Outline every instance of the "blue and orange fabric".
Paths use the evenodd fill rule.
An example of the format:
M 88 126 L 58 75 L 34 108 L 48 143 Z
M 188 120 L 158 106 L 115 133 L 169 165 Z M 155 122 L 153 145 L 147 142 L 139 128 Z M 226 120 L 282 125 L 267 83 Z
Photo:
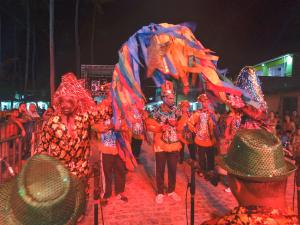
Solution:
M 146 76 L 153 79 L 158 88 L 169 79 L 176 79 L 181 81 L 185 95 L 189 90 L 189 76 L 192 75 L 192 86 L 199 76 L 206 84 L 206 89 L 211 91 L 215 97 L 222 102 L 226 102 L 226 93 L 233 95 L 239 96 L 243 95 L 243 90 L 236 87 L 232 84 L 221 79 L 216 71 L 216 67 L 218 56 L 213 55 L 212 51 L 204 47 L 199 40 L 196 39 L 190 27 L 193 25 L 188 23 L 176 25 L 166 23 L 156 24 L 152 23 L 143 27 L 134 34 L 124 43 L 119 51 L 119 60 L 115 67 L 113 74 L 111 89 L 113 104 L 114 123 L 117 129 L 120 125 L 117 118 L 124 118 L 131 129 L 134 120 L 133 116 L 130 112 L 137 110 L 143 110 L 145 102 L 146 101 L 141 87 L 140 73 L 141 69 L 146 70 Z M 130 146 L 125 137 L 119 136 L 119 142 L 123 147 Z M 124 157 L 126 152 L 130 151 L 130 149 L 124 149 Z

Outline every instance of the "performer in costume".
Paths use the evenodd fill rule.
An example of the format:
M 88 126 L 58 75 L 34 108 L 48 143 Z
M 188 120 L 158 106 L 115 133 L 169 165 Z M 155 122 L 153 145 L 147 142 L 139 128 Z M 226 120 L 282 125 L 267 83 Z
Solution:
M 191 159 L 196 160 L 195 149 L 194 141 L 193 138 L 193 134 L 189 129 L 187 123 L 189 119 L 191 116 L 190 108 L 190 104 L 189 101 L 185 100 L 183 101 L 181 101 L 179 105 L 180 115 L 180 119 L 178 123 L 178 134 L 182 145 L 182 149 L 180 151 L 180 156 L 179 163 L 182 163 L 184 160 L 184 149 L 185 143 L 188 147 L 188 148 Z
M 90 126 L 97 118 L 97 112 L 90 113 L 95 108 L 95 104 L 89 92 L 83 87 L 83 81 L 77 79 L 73 73 L 67 73 L 62 76 L 62 80 L 53 97 L 53 107 L 55 108 L 55 112 L 45 124 L 41 138 L 41 142 L 36 151 L 36 153 L 46 152 L 50 155 L 61 160 L 70 171 L 73 174 L 81 178 L 86 179 L 89 174 L 88 162 L 89 154 L 89 141 L 88 130 Z
M 165 165 L 167 162 L 168 172 L 168 196 L 177 201 L 181 201 L 181 197 L 177 195 L 175 191 L 176 181 L 176 174 L 177 164 L 179 156 L 179 152 L 182 147 L 177 133 L 177 129 L 179 117 L 179 113 L 175 105 L 174 98 L 175 96 L 172 82 L 166 81 L 161 87 L 161 94 L 163 103 L 153 111 L 149 118 L 146 120 L 147 130 L 152 131 L 154 134 L 153 149 L 154 147 L 156 162 L 156 177 L 157 191 L 156 202 L 159 204 L 163 203 L 164 197 L 164 177 Z
M 197 147 L 197 150 L 199 158 L 199 163 L 200 167 L 203 172 L 208 172 L 214 170 L 214 157 L 215 151 L 214 147 L 216 143 L 216 139 L 214 134 L 215 124 L 212 118 L 213 113 L 209 107 L 210 102 L 205 94 L 200 94 L 197 99 L 199 103 L 201 103 L 202 107 L 193 113 L 188 122 L 189 129 L 195 134 L 195 143 Z
M 141 147 L 142 143 L 146 135 L 145 125 L 144 122 L 145 120 L 148 116 L 146 111 L 141 109 L 134 108 L 132 114 L 133 112 L 133 117 L 134 119 L 132 123 L 132 128 L 131 133 L 132 131 L 131 146 L 132 152 L 135 158 L 138 163 L 140 162 L 139 155 L 140 157 Z
M 101 205 L 107 205 L 108 201 L 112 194 L 112 182 L 113 176 L 115 183 L 115 193 L 118 199 L 119 199 L 127 203 L 128 199 L 124 194 L 126 178 L 126 172 L 125 165 L 124 161 L 120 158 L 119 151 L 119 146 L 117 145 L 116 134 L 117 132 L 121 132 L 128 131 L 124 119 L 121 123 L 122 125 L 120 130 L 116 130 L 113 124 L 113 120 L 112 101 L 110 93 L 110 83 L 105 85 L 106 93 L 106 97 L 97 107 L 99 111 L 99 119 L 97 123 L 92 126 L 92 129 L 99 133 L 100 139 L 99 151 L 101 151 L 102 155 L 102 161 L 103 169 L 105 180 L 105 192 L 103 197 L 101 200 Z
M 231 106 L 237 109 L 241 110 L 243 115 L 241 123 L 241 128 L 254 129 L 264 128 L 269 130 L 267 123 L 267 105 L 264 99 L 263 93 L 261 87 L 260 81 L 258 77 L 255 73 L 255 69 L 249 66 L 247 66 L 242 69 L 237 78 L 235 82 L 235 85 L 243 90 L 245 95 L 244 98 L 249 98 L 246 100 L 251 103 L 246 105 L 244 100 L 237 96 L 229 96 L 229 101 Z

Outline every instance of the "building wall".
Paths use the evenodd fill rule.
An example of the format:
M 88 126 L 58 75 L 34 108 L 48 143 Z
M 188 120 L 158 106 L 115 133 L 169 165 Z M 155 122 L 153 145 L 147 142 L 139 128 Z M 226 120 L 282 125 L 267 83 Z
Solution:
M 297 91 L 283 92 L 271 94 L 265 94 L 265 99 L 268 105 L 269 111 L 279 112 L 282 115 L 284 113 L 283 104 L 284 98 L 289 97 L 293 97 L 297 98 L 297 111 L 299 115 L 300 113 L 300 90 Z

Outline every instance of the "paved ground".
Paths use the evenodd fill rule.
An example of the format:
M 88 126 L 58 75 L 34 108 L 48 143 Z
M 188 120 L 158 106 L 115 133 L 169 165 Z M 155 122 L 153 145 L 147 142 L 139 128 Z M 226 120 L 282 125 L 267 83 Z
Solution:
M 190 175 L 190 167 L 185 163 L 178 166 L 177 181 L 176 192 L 182 197 L 182 201 L 177 203 L 170 199 L 166 198 L 164 204 L 157 205 L 154 200 L 155 199 L 154 164 L 154 155 L 151 149 L 147 144 L 143 143 L 141 157 L 142 164 L 140 164 L 135 172 L 129 172 L 126 179 L 126 194 L 129 199 L 129 203 L 123 203 L 115 198 L 111 198 L 108 205 L 103 208 L 104 224 L 102 221 L 100 207 L 99 210 L 99 218 L 98 223 L 108 225 L 182 225 L 187 224 L 186 217 L 186 206 L 187 208 L 189 224 L 190 224 L 190 196 L 189 191 L 186 199 L 186 194 L 187 180 Z M 231 193 L 224 192 L 224 186 L 220 184 L 216 187 L 213 186 L 201 177 L 197 176 L 196 181 L 195 212 L 195 224 L 200 224 L 205 220 L 221 215 L 227 212 L 237 204 Z M 94 225 L 94 218 L 93 201 L 91 198 L 87 211 L 87 215 L 80 225 Z M 289 183 L 287 197 L 289 205 L 292 207 L 293 186 L 293 178 L 290 178 Z

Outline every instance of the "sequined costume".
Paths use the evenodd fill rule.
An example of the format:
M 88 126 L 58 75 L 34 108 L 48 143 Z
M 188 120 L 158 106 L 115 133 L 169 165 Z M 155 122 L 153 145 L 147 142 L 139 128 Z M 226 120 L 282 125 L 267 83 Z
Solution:
M 193 113 L 188 122 L 189 129 L 194 132 L 195 136 L 194 142 L 195 142 L 197 148 L 198 158 L 199 164 L 202 172 L 208 172 L 214 170 L 215 164 L 215 147 L 216 143 L 215 130 L 215 124 L 213 120 L 214 112 L 210 108 L 210 103 L 206 95 L 207 94 L 200 94 L 197 99 L 199 103 L 201 103 L 202 107 Z
M 232 225 L 230 224 L 243 225 L 245 224 L 250 225 L 273 225 L 277 224 L 284 225 L 295 225 L 299 224 L 297 216 L 292 213 L 292 211 L 273 208 L 268 208 L 256 206 L 250 206 L 246 207 L 238 207 L 233 210 L 228 214 L 220 218 L 212 219 L 201 224 L 204 225 Z
M 190 118 L 188 123 L 190 130 L 194 131 L 195 133 L 195 143 L 200 146 L 209 147 L 214 145 L 216 141 L 213 130 L 214 130 L 214 123 L 211 117 L 211 112 L 207 109 L 200 109 L 193 113 L 193 114 Z
M 155 108 L 150 116 L 153 119 L 148 119 L 147 124 L 148 122 L 148 129 L 154 131 L 159 131 L 154 133 L 154 152 L 161 152 L 165 151 L 167 152 L 180 151 L 181 145 L 179 141 L 179 137 L 177 133 L 177 123 L 179 119 L 179 114 L 176 107 L 174 106 L 170 109 L 164 105 Z
M 146 111 L 144 110 L 139 110 L 136 108 L 134 108 L 132 112 L 133 119 L 132 120 L 132 126 L 131 131 L 132 135 L 131 142 L 131 146 L 132 152 L 137 162 L 140 162 L 139 156 L 140 157 L 142 143 L 145 138 L 146 138 L 146 141 L 149 142 L 148 134 L 147 134 L 145 122 L 144 123 L 145 120 L 148 116 Z
M 175 96 L 172 82 L 166 80 L 166 83 L 162 85 L 162 97 L 163 103 L 155 109 L 147 120 L 146 119 L 147 130 L 154 133 L 153 148 L 155 152 L 156 172 L 156 178 L 157 190 L 156 203 L 163 203 L 159 200 L 164 193 L 164 180 L 165 166 L 167 163 L 168 171 L 168 188 L 167 193 L 177 197 L 176 200 L 178 202 L 179 198 L 175 192 L 176 180 L 176 176 L 177 164 L 179 156 L 179 152 L 182 146 L 177 133 L 178 121 L 180 117 L 179 111 L 177 109 L 174 105 L 174 98 Z
M 179 138 L 182 144 L 182 147 L 180 151 L 180 156 L 179 163 L 183 163 L 185 156 L 184 152 L 186 144 L 189 152 L 189 154 L 191 159 L 196 160 L 196 147 L 194 143 L 194 136 L 193 134 L 188 127 L 188 121 L 192 114 L 190 111 L 190 103 L 185 100 L 180 102 L 179 106 L 180 114 L 180 120 L 179 120 L 177 129 Z
M 184 143 L 185 144 L 189 144 L 193 143 L 193 133 L 189 130 L 188 125 L 188 121 L 192 114 L 189 110 L 184 112 L 182 110 L 182 105 L 186 104 L 188 108 L 189 106 L 189 102 L 187 101 L 185 101 L 180 103 L 180 119 L 178 123 L 178 133 L 180 141 Z
M 264 128 L 270 130 L 267 123 L 267 106 L 262 90 L 260 81 L 258 77 L 255 73 L 255 69 L 246 65 L 240 72 L 235 82 L 235 85 L 243 90 L 244 94 L 243 99 L 238 96 L 234 96 L 230 95 L 228 101 L 232 107 L 233 107 L 237 110 L 241 111 L 243 115 L 243 119 L 241 124 L 241 128 L 252 129 L 257 129 Z M 247 99 L 248 104 L 244 104 L 244 99 Z
M 231 111 L 227 116 L 221 118 L 223 119 L 220 119 L 225 121 L 220 121 L 220 123 L 224 123 L 220 126 L 221 128 L 221 134 L 218 153 L 221 154 L 226 154 L 227 152 L 227 150 L 234 136 L 240 127 L 241 125 L 241 114 L 238 112 Z
M 119 130 L 115 130 L 113 123 L 112 104 L 111 99 L 104 99 L 97 107 L 100 113 L 100 118 L 96 124 L 92 128 L 98 133 L 99 141 L 99 146 L 98 151 L 102 152 L 102 162 L 105 181 L 105 192 L 103 198 L 105 201 L 112 196 L 112 180 L 115 179 L 115 194 L 117 195 L 123 193 L 125 188 L 126 176 L 125 162 L 121 158 L 119 154 L 119 146 L 117 142 L 117 134 L 121 132 L 128 131 L 127 127 L 124 120 L 119 119 L 119 124 L 121 124 L 121 128 Z

